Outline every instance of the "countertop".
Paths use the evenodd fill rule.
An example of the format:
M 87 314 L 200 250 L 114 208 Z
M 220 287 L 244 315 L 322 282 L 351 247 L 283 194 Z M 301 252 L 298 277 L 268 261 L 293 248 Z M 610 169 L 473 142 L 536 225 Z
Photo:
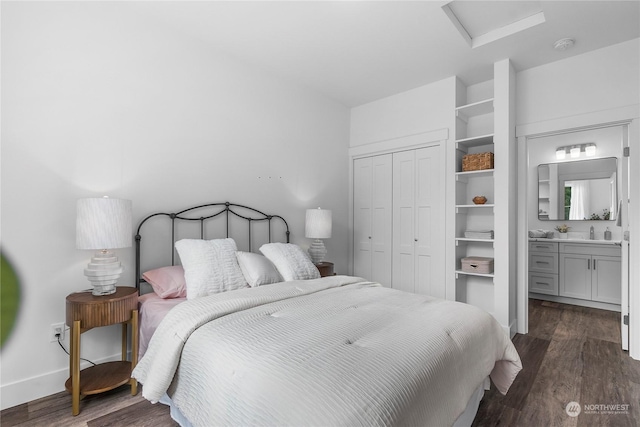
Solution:
M 621 245 L 621 240 L 594 240 L 575 238 L 562 239 L 558 238 L 529 238 L 529 241 L 538 242 L 551 242 L 572 243 L 589 244 L 612 245 Z

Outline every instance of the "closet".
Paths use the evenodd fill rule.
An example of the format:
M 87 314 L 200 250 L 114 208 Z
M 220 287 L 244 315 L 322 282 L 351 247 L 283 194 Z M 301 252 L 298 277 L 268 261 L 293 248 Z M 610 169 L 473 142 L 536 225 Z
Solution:
M 444 238 L 443 216 L 444 192 L 444 176 L 442 166 L 442 147 L 438 145 L 354 159 L 353 166 L 354 275 L 370 279 L 392 288 L 444 298 L 445 290 L 444 252 L 442 245 Z

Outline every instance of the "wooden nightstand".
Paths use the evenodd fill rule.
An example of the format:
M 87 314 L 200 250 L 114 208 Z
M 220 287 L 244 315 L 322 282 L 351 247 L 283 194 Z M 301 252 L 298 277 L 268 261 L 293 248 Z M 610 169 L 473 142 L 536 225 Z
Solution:
M 323 262 L 319 263 L 316 263 L 315 265 L 319 271 L 321 277 L 331 276 L 335 275 L 334 270 L 334 264 L 330 262 Z
M 137 362 L 138 346 L 138 292 L 136 288 L 130 287 L 117 287 L 114 294 L 103 296 L 95 296 L 90 292 L 79 292 L 68 295 L 66 299 L 66 324 L 71 328 L 70 351 L 70 377 L 65 384 L 66 389 L 72 394 L 72 415 L 78 415 L 80 411 L 79 406 L 80 396 L 95 394 L 107 391 L 128 383 L 131 385 L 131 394 L 135 395 L 137 391 L 137 381 L 131 377 L 131 373 Z M 122 361 L 109 362 L 90 367 L 80 371 L 80 338 L 81 334 L 93 328 L 111 325 L 122 322 Z M 131 362 L 127 361 L 127 326 L 130 322 L 132 333 L 132 353 Z

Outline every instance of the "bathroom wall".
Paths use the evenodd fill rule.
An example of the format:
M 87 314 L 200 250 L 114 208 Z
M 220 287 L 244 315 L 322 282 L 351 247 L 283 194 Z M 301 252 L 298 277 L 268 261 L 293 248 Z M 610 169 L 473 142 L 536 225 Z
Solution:
M 620 159 L 622 155 L 622 126 L 612 127 L 530 139 L 528 145 L 528 206 L 527 211 L 529 222 L 529 229 L 537 229 L 554 230 L 557 225 L 566 224 L 571 227 L 569 237 L 582 237 L 589 238 L 589 227 L 594 225 L 595 233 L 595 239 L 603 239 L 606 226 L 612 233 L 612 240 L 621 240 L 621 227 L 616 226 L 616 221 L 567 221 L 539 220 L 538 215 L 538 164 L 569 162 L 575 160 L 582 160 L 611 157 L 618 157 L 618 177 L 620 176 L 621 166 Z M 596 155 L 592 157 L 586 157 L 584 151 L 579 159 L 572 159 L 568 157 L 564 160 L 557 160 L 555 152 L 558 147 L 587 143 L 594 142 L 597 147 Z M 617 193 L 621 195 L 621 180 L 617 179 Z

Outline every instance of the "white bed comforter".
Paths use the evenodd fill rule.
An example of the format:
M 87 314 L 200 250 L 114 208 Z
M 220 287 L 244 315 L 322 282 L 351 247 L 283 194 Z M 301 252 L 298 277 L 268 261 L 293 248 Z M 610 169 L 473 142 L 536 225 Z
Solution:
M 378 425 L 444 426 L 452 424 L 463 410 L 472 393 L 489 373 L 500 391 L 505 393 L 521 368 L 520 359 L 512 343 L 492 316 L 473 306 L 394 290 L 354 277 L 334 276 L 313 280 L 288 282 L 218 294 L 185 302 L 173 309 L 156 330 L 146 354 L 134 370 L 133 376 L 143 384 L 143 396 L 155 403 L 166 393 L 194 426 L 301 425 L 373 426 Z

